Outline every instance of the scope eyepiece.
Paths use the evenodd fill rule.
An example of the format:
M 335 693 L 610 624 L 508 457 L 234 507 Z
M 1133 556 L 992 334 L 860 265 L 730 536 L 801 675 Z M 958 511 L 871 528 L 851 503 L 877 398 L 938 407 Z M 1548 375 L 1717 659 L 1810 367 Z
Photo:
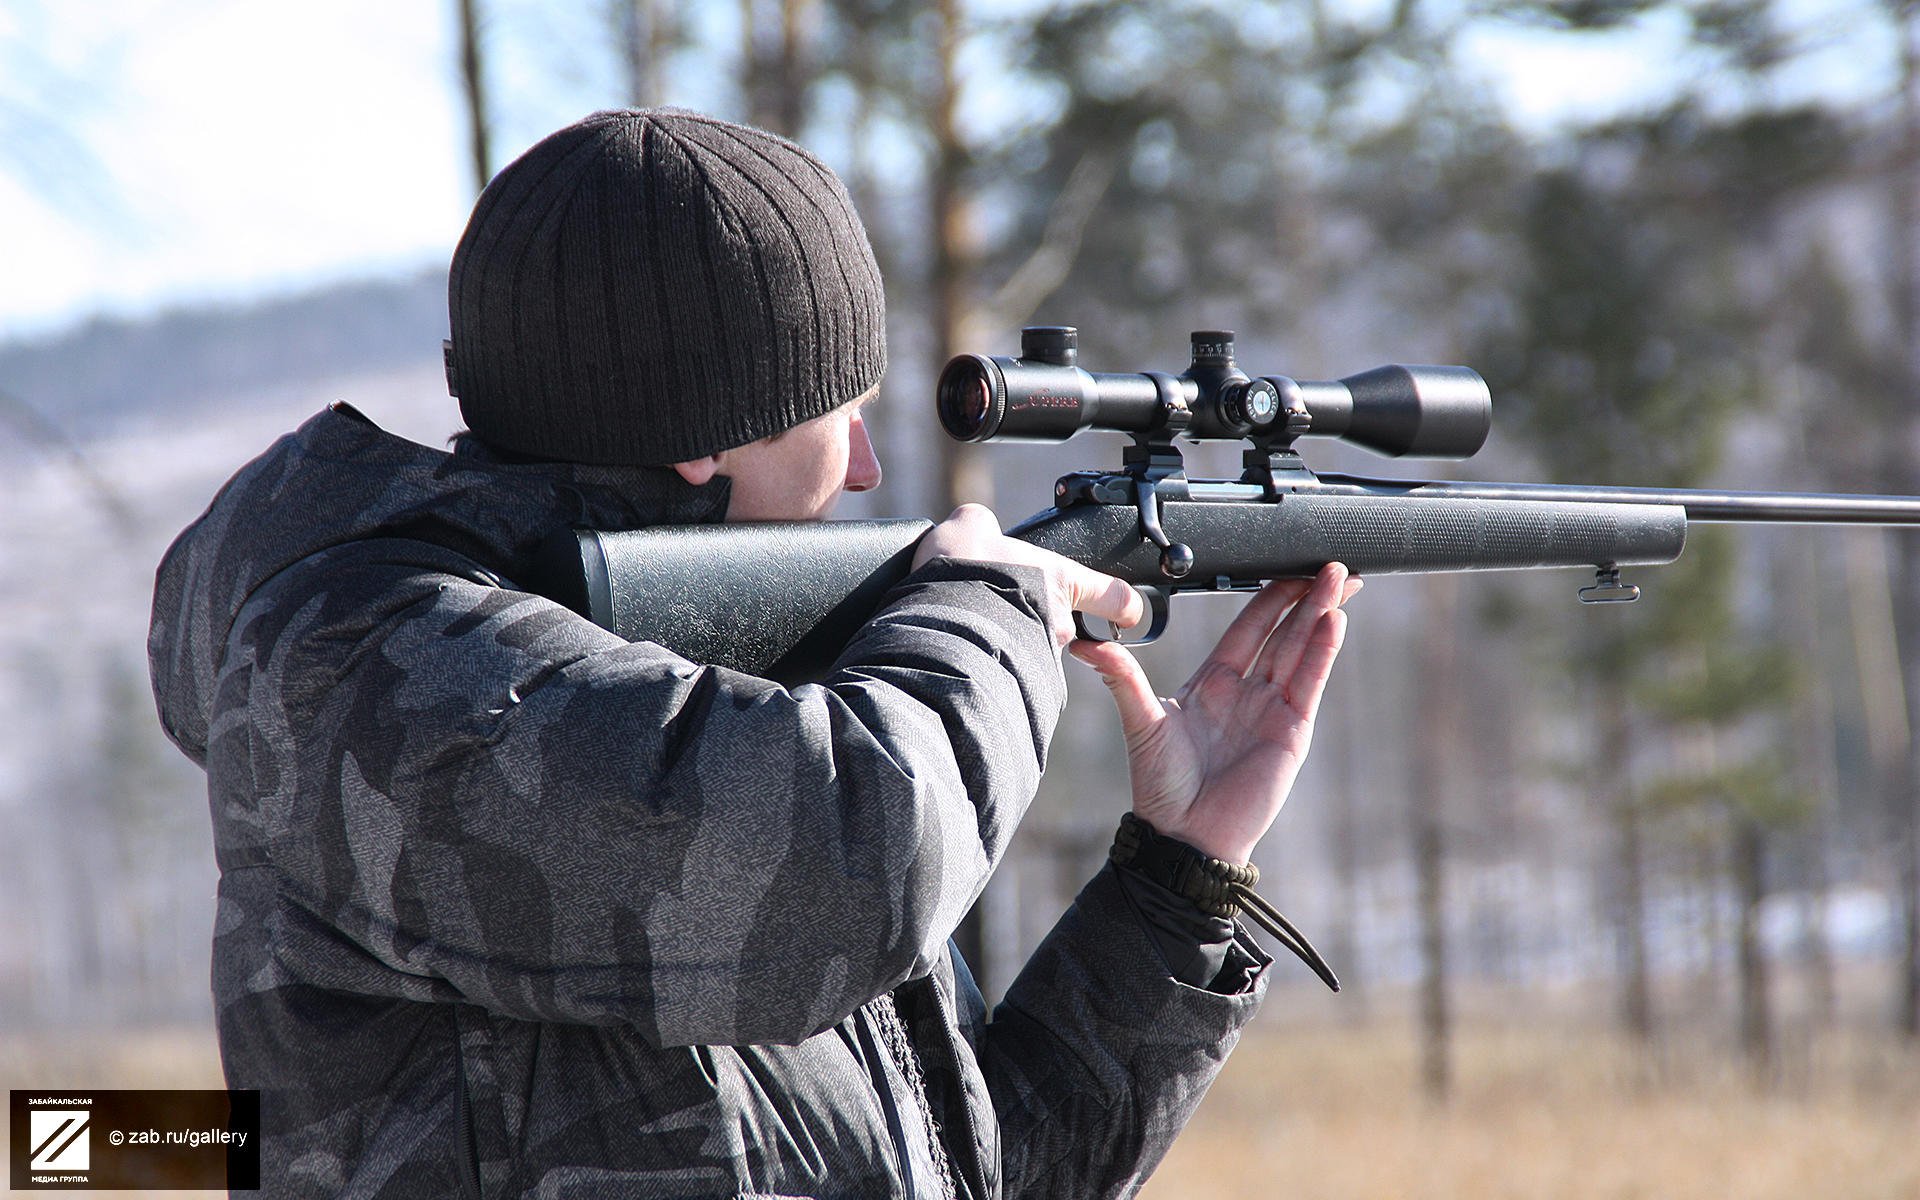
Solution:
M 1004 393 L 1002 389 L 1000 410 L 996 410 L 996 372 L 991 361 L 975 355 L 962 355 L 952 359 L 942 371 L 936 390 L 936 409 L 941 425 L 950 436 L 962 442 L 978 442 L 992 439 L 999 432 L 1004 408 Z
M 1041 326 L 1024 330 L 1020 358 L 957 355 L 943 370 L 936 388 L 936 412 L 947 434 L 965 443 L 998 440 L 1063 441 L 1085 428 L 1107 429 L 1149 439 L 1250 439 L 1261 445 L 1285 444 L 1302 435 L 1338 436 L 1382 455 L 1466 458 L 1480 450 L 1491 428 L 1491 397 L 1479 374 L 1456 366 L 1385 366 L 1334 381 L 1297 381 L 1284 376 L 1248 377 L 1233 360 L 1233 332 L 1211 329 L 1192 334 L 1193 361 L 1182 375 L 1089 373 L 1078 366 L 1077 332 L 1070 326 Z
M 1028 356 L 1013 358 L 964 355 L 953 358 L 943 370 L 936 388 L 936 407 L 942 426 L 955 438 L 969 443 L 1000 439 L 1062 441 L 1088 427 L 1144 433 L 1162 426 L 1177 407 L 1177 392 L 1149 375 L 1093 375 L 1070 364 L 1075 353 L 1069 338 L 1064 347 L 1047 347 L 1050 356 L 1056 353 L 1066 362 Z M 1042 332 L 1055 334 L 1062 331 L 1057 327 L 1043 327 Z M 1034 350 L 1034 339 L 1030 335 L 1025 347 Z

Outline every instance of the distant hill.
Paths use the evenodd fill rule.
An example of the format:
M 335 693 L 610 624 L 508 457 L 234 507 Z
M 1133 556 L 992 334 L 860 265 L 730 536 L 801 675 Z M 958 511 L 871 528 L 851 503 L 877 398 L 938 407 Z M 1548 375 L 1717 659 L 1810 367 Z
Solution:
M 176 311 L 138 320 L 100 319 L 61 336 L 0 346 L 0 389 L 31 412 L 0 407 L 0 829 L 0 913 L 0 1031 L 37 1021 L 188 1020 L 209 1023 L 206 954 L 216 874 L 207 833 L 204 776 L 164 741 L 147 694 L 144 645 L 154 569 L 167 545 L 237 468 L 334 399 L 348 399 L 396 433 L 438 446 L 459 422 L 438 366 L 445 327 L 444 272 L 432 271 L 397 280 L 358 282 L 252 305 Z
M 444 269 L 431 269 L 403 279 L 338 284 L 292 297 L 247 305 L 183 309 L 141 319 L 97 319 L 69 333 L 46 339 L 0 344 L 0 388 L 55 424 L 68 436 L 80 441 L 198 413 L 209 404 L 292 380 L 375 372 L 436 359 L 446 330 Z

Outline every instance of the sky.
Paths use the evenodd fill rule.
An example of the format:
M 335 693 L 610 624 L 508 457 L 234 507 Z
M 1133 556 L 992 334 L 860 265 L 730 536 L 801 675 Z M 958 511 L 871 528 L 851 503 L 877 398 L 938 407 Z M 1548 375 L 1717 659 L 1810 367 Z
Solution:
M 318 6 L 255 0 L 0 0 L 0 342 L 49 334 L 101 313 L 137 315 L 168 305 L 244 300 L 348 278 L 409 272 L 445 263 L 474 198 L 458 86 L 454 0 L 333 0 Z M 1628 110 L 1689 68 L 1679 25 L 1652 21 L 1615 35 L 1567 39 L 1510 26 L 1482 28 L 1462 42 L 1462 51 L 1524 128 L 1550 130 L 1556 123 Z M 597 52 L 600 4 L 494 0 L 486 8 L 500 94 L 511 101 L 496 139 L 502 162 L 545 131 L 620 99 L 606 55 Z M 1795 20 L 1819 49 L 1785 86 L 1828 91 L 1885 87 L 1892 48 L 1862 43 L 1844 13 L 1859 0 L 1798 0 Z M 708 76 L 676 79 L 675 101 L 698 107 L 726 107 Z
M 0 174 L 0 338 L 25 335 L 100 310 L 137 312 L 162 302 L 240 297 L 296 282 L 416 266 L 451 243 L 471 202 L 445 5 L 388 0 L 331 0 L 326 4 L 50 2 L 24 20 L 18 3 L 0 7 L 0 46 L 22 37 L 52 77 L 33 99 L 40 111 L 0 116 L 9 126 L 33 121 L 32 138 L 8 137 Z M 17 42 L 1 51 L 0 68 L 13 66 L 22 52 Z

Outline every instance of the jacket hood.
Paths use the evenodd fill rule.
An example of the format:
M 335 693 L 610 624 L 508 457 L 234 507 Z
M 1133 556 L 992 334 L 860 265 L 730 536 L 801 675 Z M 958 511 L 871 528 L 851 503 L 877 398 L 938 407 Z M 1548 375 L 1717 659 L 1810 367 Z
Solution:
M 540 544 L 557 531 L 572 526 L 612 529 L 719 521 L 726 512 L 729 484 L 724 476 L 694 488 L 670 469 L 505 461 L 474 438 L 462 438 L 454 453 L 439 451 L 385 432 L 344 402 L 316 415 L 239 471 L 166 552 L 157 573 L 148 647 L 150 672 L 161 720 L 169 737 L 195 762 L 205 763 L 210 709 L 230 626 L 251 595 L 271 577 L 309 556 L 347 543 L 376 537 L 412 539 L 451 549 L 507 580 L 524 579 Z

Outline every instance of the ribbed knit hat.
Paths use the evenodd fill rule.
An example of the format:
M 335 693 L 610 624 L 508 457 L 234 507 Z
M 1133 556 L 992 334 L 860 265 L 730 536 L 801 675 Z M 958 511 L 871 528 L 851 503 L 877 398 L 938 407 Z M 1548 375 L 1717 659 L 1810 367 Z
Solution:
M 775 434 L 857 398 L 876 385 L 886 365 L 884 293 L 871 246 L 846 190 L 828 167 L 802 148 L 767 132 L 678 109 L 603 111 L 546 138 L 500 172 L 483 192 L 451 262 L 449 381 L 469 428 L 490 444 L 533 457 L 599 464 L 653 465 L 691 460 Z

